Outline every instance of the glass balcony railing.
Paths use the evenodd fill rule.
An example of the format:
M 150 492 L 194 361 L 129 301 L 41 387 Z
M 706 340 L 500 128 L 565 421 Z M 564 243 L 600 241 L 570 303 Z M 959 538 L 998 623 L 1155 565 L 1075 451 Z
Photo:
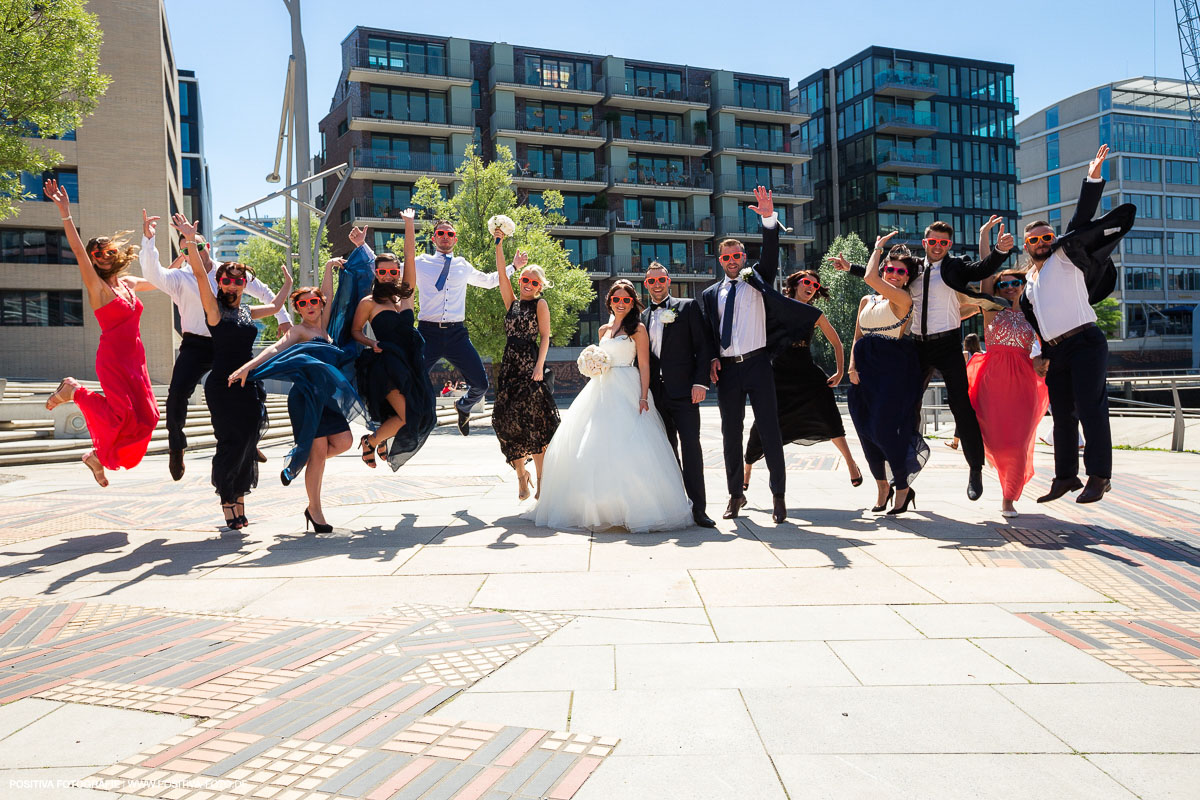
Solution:
M 690 146 L 711 147 L 711 132 L 707 130 L 687 129 L 646 126 L 617 122 L 613 130 L 613 139 L 617 140 L 671 144 Z
M 689 86 L 683 85 L 672 87 L 649 84 L 639 84 L 634 81 L 625 79 L 621 77 L 611 76 L 605 83 L 609 96 L 621 96 L 636 97 L 659 100 L 687 102 L 708 104 L 710 100 L 710 88 L 702 86 Z
M 605 137 L 606 127 L 604 121 L 596 119 L 590 111 L 584 114 L 572 112 L 566 114 L 540 111 L 528 110 L 522 113 L 496 112 L 492 115 L 492 130 L 511 130 L 569 136 Z
M 607 209 L 562 209 L 548 213 L 559 215 L 565 219 L 553 224 L 558 227 L 571 227 L 608 228 L 610 213 Z
M 429 77 L 441 77 L 470 79 L 472 75 L 472 66 L 469 59 L 454 59 L 438 55 L 411 55 L 406 52 L 396 52 L 390 53 L 385 49 L 360 46 L 352 49 L 350 55 L 352 67 L 398 73 L 406 73 Z
M 896 162 L 926 166 L 939 166 L 937 151 L 912 148 L 896 147 L 880 148 L 875 164 L 880 165 L 891 162 Z
M 916 111 L 902 108 L 877 108 L 875 116 L 877 127 L 931 128 L 936 129 L 939 123 L 938 116 L 935 112 Z
M 727 131 L 719 135 L 716 139 L 717 145 L 716 149 L 735 149 L 752 150 L 760 152 L 771 152 L 801 156 L 811 154 L 811 146 L 807 143 L 780 136 L 741 134 Z
M 560 164 L 543 165 L 540 169 L 527 164 L 518 166 L 513 174 L 514 178 L 593 182 L 608 183 L 608 167 L 600 164 L 589 169 Z
M 686 173 L 671 169 L 656 169 L 633 166 L 613 170 L 614 184 L 626 184 L 653 187 L 712 189 L 713 177 L 711 173 Z
M 449 105 L 444 94 L 431 94 L 427 97 L 421 94 L 419 103 L 411 101 L 404 92 L 377 91 L 372 93 L 351 93 L 348 116 L 373 120 L 408 123 L 431 127 L 444 126 L 473 127 L 473 110 L 468 107 Z M 405 99 L 393 96 L 400 95 Z
M 715 275 L 716 258 L 711 255 L 707 256 L 698 250 L 687 252 L 686 260 L 669 259 L 665 258 L 659 259 L 667 268 L 671 275 L 708 276 Z M 644 273 L 653 258 L 645 255 L 611 255 L 603 257 L 611 267 L 611 274 L 615 275 Z
M 353 148 L 353 162 L 356 167 L 380 169 L 401 170 L 413 172 L 450 174 L 454 172 L 465 161 L 462 155 L 421 153 L 373 151 L 365 148 Z
M 939 206 L 941 203 L 939 190 L 913 187 L 898 187 L 882 193 L 878 196 L 880 203 L 899 205 Z
M 369 218 L 401 220 L 401 211 L 411 207 L 411 203 L 401 205 L 387 200 L 383 200 L 372 197 L 358 197 L 351 200 L 351 210 L 353 218 L 358 219 Z
M 790 101 L 786 96 L 788 91 L 784 89 L 782 95 L 772 98 L 763 96 L 759 93 L 749 92 L 741 92 L 731 89 L 717 91 L 715 96 L 719 107 L 741 108 L 762 111 L 772 111 L 781 113 L 808 114 L 807 100 Z
M 906 70 L 890 69 L 875 73 L 875 88 L 896 87 L 923 91 L 936 92 L 939 86 L 937 77 L 932 74 L 911 72 Z
M 586 92 L 603 92 L 603 80 L 588 72 L 550 71 L 528 70 L 509 64 L 496 63 L 489 70 L 489 82 L 493 85 L 500 83 L 513 84 L 567 92 L 571 91 Z
M 725 175 L 717 183 L 718 191 L 751 193 L 760 185 L 764 185 L 776 195 L 791 196 L 812 196 L 812 183 L 807 180 L 787 181 L 760 183 L 735 175 Z
M 724 235 L 758 235 L 762 233 L 761 221 L 758 216 L 751 214 L 732 217 L 723 217 L 719 220 L 718 229 Z M 803 220 L 786 225 L 792 229 L 790 232 L 781 231 L 782 236 L 805 238 L 813 238 L 813 220 Z
M 666 231 L 689 232 L 702 232 L 713 233 L 715 220 L 712 216 L 674 215 L 663 217 L 652 215 L 644 215 L 634 218 L 624 218 L 618 214 L 616 221 L 617 231 Z

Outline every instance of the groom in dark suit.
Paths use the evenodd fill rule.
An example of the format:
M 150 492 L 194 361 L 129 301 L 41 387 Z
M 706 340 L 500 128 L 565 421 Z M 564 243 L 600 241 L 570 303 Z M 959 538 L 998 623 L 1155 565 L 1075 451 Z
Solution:
M 669 291 L 671 280 L 666 267 L 653 261 L 647 269 L 644 284 L 652 301 L 640 317 L 650 337 L 650 389 L 677 459 L 682 455 L 681 463 L 686 492 L 691 501 L 694 521 L 701 527 L 715 527 L 715 523 L 706 513 L 706 498 L 703 474 L 703 455 L 700 443 L 700 420 L 699 405 L 705 398 L 708 389 L 710 357 L 709 343 L 699 306 L 691 300 L 672 297 Z

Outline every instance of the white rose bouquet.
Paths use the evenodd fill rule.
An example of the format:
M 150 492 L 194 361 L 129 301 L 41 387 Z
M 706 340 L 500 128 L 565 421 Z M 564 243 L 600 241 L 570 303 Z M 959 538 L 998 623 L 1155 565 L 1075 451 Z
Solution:
M 487 222 L 487 228 L 490 234 L 494 237 L 501 231 L 506 238 L 513 236 L 515 230 L 515 222 L 509 217 L 505 215 L 493 215 Z
M 582 375 L 589 378 L 596 378 L 606 373 L 611 365 L 611 358 L 605 350 L 595 345 L 590 345 L 583 350 L 577 360 L 577 367 Z

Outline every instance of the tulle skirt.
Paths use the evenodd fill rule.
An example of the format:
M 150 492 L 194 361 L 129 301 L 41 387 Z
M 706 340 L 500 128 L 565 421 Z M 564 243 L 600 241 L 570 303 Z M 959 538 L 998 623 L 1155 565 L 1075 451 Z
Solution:
M 1020 499 L 1024 487 L 1034 474 L 1033 455 L 1037 426 L 1046 413 L 1049 403 L 1047 388 L 1043 378 L 1037 375 L 1027 350 L 1009 345 L 992 345 L 986 352 L 971 359 L 967 366 L 970 400 L 976 412 L 988 460 L 998 472 L 1004 498 L 1014 500 Z

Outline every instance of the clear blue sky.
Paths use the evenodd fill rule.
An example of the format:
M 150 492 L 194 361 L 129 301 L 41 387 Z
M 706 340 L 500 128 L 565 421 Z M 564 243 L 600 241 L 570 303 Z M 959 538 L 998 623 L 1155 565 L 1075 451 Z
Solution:
M 657 0 L 578 2 L 483 3 L 472 0 L 416 4 L 382 0 L 303 0 L 304 33 L 307 51 L 313 152 L 320 148 L 315 125 L 328 110 L 340 69 L 340 42 L 356 24 L 433 34 L 787 76 L 792 83 L 874 44 L 1015 64 L 1015 88 L 1024 114 L 1033 113 L 1060 98 L 1102 83 L 1140 75 L 1183 76 L 1172 0 L 1061 0 L 1049 3 L 1026 0 L 1005 3 L 864 1 L 770 3 L 770 12 L 750 11 L 767 3 Z M 272 165 L 290 38 L 286 8 L 277 0 L 165 0 L 178 65 L 197 73 L 205 119 L 205 149 L 214 188 L 214 218 L 273 190 L 263 179 Z

